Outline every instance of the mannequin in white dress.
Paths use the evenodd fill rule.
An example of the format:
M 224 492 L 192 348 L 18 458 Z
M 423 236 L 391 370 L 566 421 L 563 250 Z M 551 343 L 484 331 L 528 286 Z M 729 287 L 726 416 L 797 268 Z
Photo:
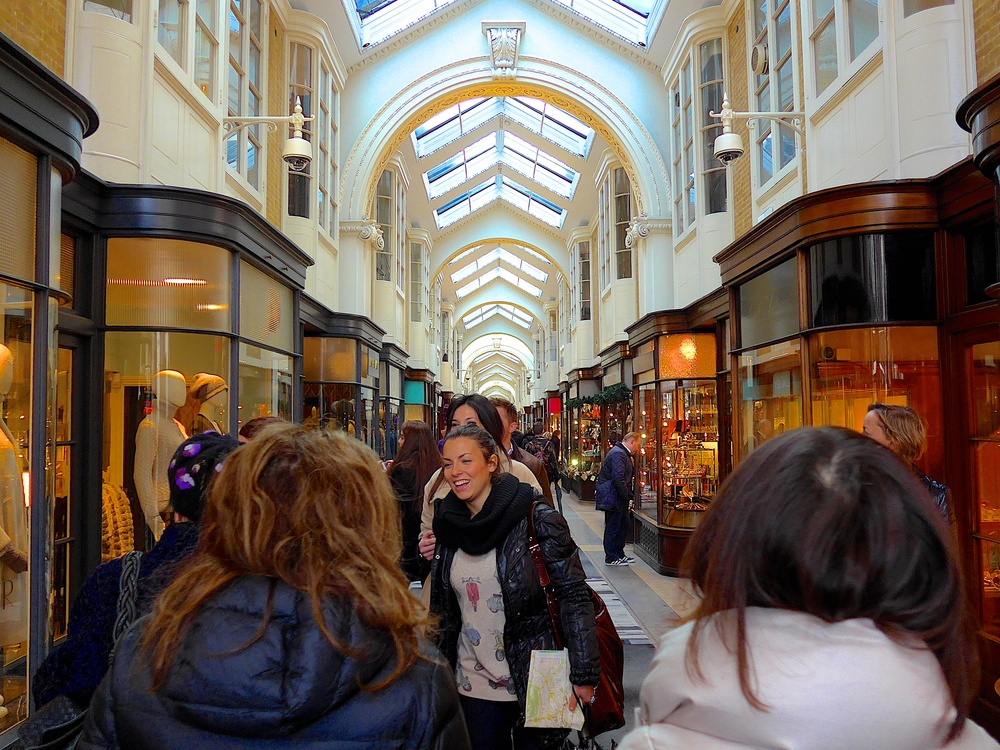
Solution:
M 158 540 L 165 526 L 160 516 L 169 510 L 169 485 L 167 475 L 167 467 L 177 447 L 188 437 L 182 425 L 173 416 L 179 406 L 184 404 L 187 392 L 184 376 L 179 372 L 172 370 L 163 370 L 153 376 L 152 390 L 156 397 L 152 411 L 139 425 L 136 435 L 136 448 L 133 477 L 141 508 L 146 522 L 154 537 Z
M 22 478 L 24 467 L 20 458 L 17 442 L 4 421 L 0 418 L 0 564 L 0 640 L 0 647 L 23 643 L 27 637 L 27 577 L 24 573 L 28 566 L 28 537 L 27 516 Z M 13 357 L 9 349 L 0 343 L 0 394 L 6 396 L 12 386 L 14 374 Z

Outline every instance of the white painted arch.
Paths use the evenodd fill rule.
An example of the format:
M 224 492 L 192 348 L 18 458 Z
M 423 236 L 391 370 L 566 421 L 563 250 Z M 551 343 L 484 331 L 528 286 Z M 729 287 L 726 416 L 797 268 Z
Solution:
M 460 101 L 476 96 L 532 96 L 549 102 L 569 112 L 594 128 L 616 153 L 630 175 L 636 203 L 636 212 L 652 216 L 670 215 L 671 205 L 668 172 L 652 137 L 626 104 L 600 81 L 553 61 L 519 56 L 516 79 L 493 79 L 488 56 L 457 62 L 427 73 L 405 86 L 379 109 L 358 137 L 346 162 L 339 197 L 346 221 L 368 218 L 377 178 L 391 157 L 413 130 L 428 117 Z

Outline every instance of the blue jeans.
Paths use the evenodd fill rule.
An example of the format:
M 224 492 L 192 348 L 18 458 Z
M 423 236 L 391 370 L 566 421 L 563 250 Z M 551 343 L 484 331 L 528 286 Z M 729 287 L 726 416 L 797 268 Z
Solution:
M 490 701 L 459 695 L 460 701 L 470 738 L 470 746 L 472 750 L 539 750 L 540 745 L 537 739 L 538 730 L 516 726 L 521 711 L 519 701 Z
M 605 562 L 610 563 L 625 556 L 624 550 L 626 541 L 627 525 L 630 521 L 627 505 L 625 510 L 605 511 L 605 525 L 604 540 Z

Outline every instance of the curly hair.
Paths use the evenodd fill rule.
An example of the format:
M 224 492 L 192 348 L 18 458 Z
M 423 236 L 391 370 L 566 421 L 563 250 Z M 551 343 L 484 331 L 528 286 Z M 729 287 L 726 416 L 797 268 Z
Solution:
M 880 424 L 887 438 L 891 441 L 893 450 L 903 460 L 913 463 L 919 459 L 926 450 L 927 442 L 926 429 L 920 417 L 914 409 L 906 406 L 892 405 L 877 402 L 869 405 L 867 411 L 876 413 Z
M 332 598 L 348 600 L 363 621 L 388 633 L 397 655 L 395 671 L 380 683 L 364 686 L 366 690 L 376 691 L 407 671 L 420 657 L 418 639 L 431 627 L 428 613 L 408 590 L 408 583 L 398 566 L 401 548 L 397 501 L 376 455 L 360 442 L 340 432 L 319 430 L 289 423 L 271 425 L 231 455 L 213 483 L 202 522 L 199 544 L 192 557 L 157 601 L 142 644 L 153 664 L 153 688 L 164 685 L 177 651 L 200 608 L 231 581 L 243 575 L 271 576 L 309 595 L 316 624 L 333 647 L 351 656 L 349 648 L 330 631 L 323 613 L 324 602 Z M 268 618 L 266 614 L 256 637 L 262 637 Z

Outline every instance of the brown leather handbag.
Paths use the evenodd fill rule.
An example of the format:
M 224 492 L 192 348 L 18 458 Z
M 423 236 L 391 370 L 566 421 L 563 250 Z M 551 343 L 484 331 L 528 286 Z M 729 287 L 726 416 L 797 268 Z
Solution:
M 581 704 L 585 718 L 584 733 L 591 738 L 625 725 L 623 675 L 624 659 L 622 642 L 605 604 L 599 595 L 588 587 L 594 606 L 600 661 L 600 675 L 593 703 L 589 705 Z M 537 501 L 531 507 L 528 517 L 528 543 L 539 580 L 545 593 L 547 606 L 554 630 L 557 648 L 563 649 L 565 641 L 561 620 L 559 602 L 553 590 L 534 528 L 534 512 Z

